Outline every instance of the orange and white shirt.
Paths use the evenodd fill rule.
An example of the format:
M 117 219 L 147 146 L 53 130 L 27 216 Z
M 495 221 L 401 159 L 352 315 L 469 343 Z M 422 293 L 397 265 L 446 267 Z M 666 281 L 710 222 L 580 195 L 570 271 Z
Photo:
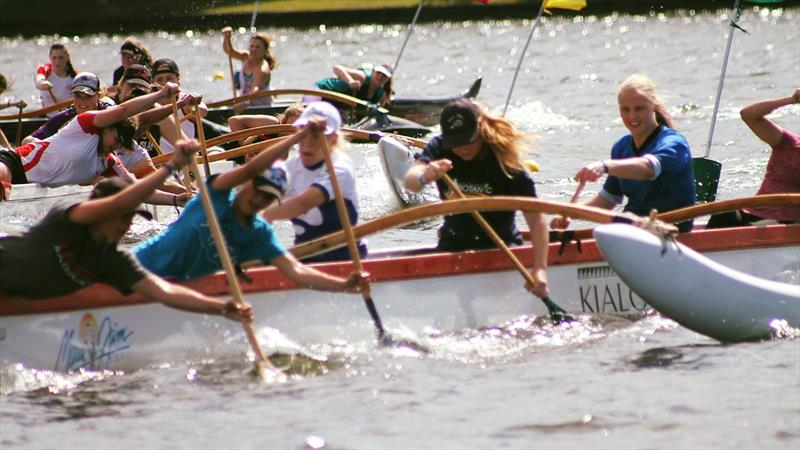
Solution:
M 45 63 L 38 66 L 36 73 L 44 75 L 45 79 L 53 85 L 53 92 L 58 102 L 70 99 L 72 98 L 71 89 L 72 87 L 73 77 L 68 75 L 64 77 L 59 77 L 52 69 L 52 63 Z M 41 91 L 40 100 L 43 107 L 47 107 L 54 104 L 53 100 L 48 91 Z
M 94 126 L 93 122 L 96 111 L 90 111 L 77 116 L 55 134 L 43 141 L 38 141 L 18 147 L 14 150 L 19 154 L 28 182 L 53 187 L 74 184 L 89 184 L 98 176 L 130 175 L 114 153 L 102 156 L 98 152 L 101 129 Z

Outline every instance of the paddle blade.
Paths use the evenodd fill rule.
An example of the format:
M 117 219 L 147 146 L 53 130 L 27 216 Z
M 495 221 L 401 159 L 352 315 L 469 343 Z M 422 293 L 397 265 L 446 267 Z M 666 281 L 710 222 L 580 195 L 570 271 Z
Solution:
M 717 190 L 721 172 L 721 163 L 707 158 L 692 158 L 693 170 L 695 176 L 696 198 L 696 203 L 709 202 L 713 202 L 716 198 Z
M 395 339 L 388 335 L 384 334 L 379 340 L 380 345 L 384 347 L 401 348 L 408 349 L 418 353 L 426 354 L 430 353 L 430 349 L 423 345 L 408 339 Z
M 576 321 L 575 317 L 567 313 L 564 309 L 559 306 L 548 297 L 546 297 L 542 300 L 548 310 L 549 316 L 553 323 L 557 325 L 563 323 L 573 322 Z

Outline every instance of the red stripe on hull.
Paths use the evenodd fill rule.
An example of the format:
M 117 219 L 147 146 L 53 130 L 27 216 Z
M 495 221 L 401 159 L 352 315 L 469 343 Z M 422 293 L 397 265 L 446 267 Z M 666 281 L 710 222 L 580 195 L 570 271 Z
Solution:
M 506 257 L 497 249 L 456 253 L 439 253 L 368 260 L 364 260 L 365 270 L 370 272 L 373 281 L 379 282 L 498 271 L 513 268 Z M 698 231 L 678 236 L 679 241 L 701 253 L 730 250 L 795 245 L 800 244 L 800 225 L 776 225 L 771 226 Z M 94 285 L 68 296 L 44 300 L 23 300 L 0 295 L 0 316 L 48 313 L 82 309 L 111 307 L 150 302 L 137 295 L 124 297 L 111 287 Z M 253 279 L 253 283 L 242 283 L 242 289 L 246 292 L 275 291 L 297 288 L 289 279 L 272 267 L 250 268 L 246 273 Z M 554 266 L 604 261 L 593 239 L 582 243 L 582 252 L 578 252 L 576 245 L 571 244 L 562 255 L 558 254 L 560 244 L 549 244 L 549 265 Z M 208 295 L 223 295 L 228 292 L 224 274 L 217 274 L 185 284 Z M 351 272 L 353 266 L 349 261 L 314 265 L 318 269 L 328 273 L 345 276 Z M 525 265 L 531 265 L 531 252 L 529 246 L 511 249 Z

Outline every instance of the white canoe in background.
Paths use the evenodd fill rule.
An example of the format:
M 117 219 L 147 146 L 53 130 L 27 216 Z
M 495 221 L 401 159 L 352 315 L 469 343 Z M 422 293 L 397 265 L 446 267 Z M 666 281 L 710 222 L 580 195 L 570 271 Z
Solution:
M 405 188 L 404 179 L 405 175 L 408 170 L 414 163 L 414 151 L 392 137 L 382 137 L 378 143 L 378 148 L 383 170 L 392 191 L 404 207 L 437 201 L 438 199 L 435 186 L 433 183 L 426 186 L 421 193 L 416 193 Z
M 788 327 L 800 328 L 800 284 L 788 284 L 759 278 L 727 267 L 683 245 L 667 241 L 636 227 L 620 224 L 598 226 L 594 232 L 595 239 L 604 257 L 622 280 L 647 303 L 662 314 L 690 329 L 723 342 L 735 342 L 768 338 Z M 796 273 L 800 270 L 800 254 L 797 261 L 782 269 Z

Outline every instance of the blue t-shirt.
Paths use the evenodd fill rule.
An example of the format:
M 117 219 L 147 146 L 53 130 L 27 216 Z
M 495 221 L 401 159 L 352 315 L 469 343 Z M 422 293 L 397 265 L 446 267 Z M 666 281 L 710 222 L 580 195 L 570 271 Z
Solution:
M 636 147 L 632 135 L 628 134 L 617 141 L 612 148 L 611 159 L 622 159 L 634 157 L 644 157 L 649 160 L 654 170 L 653 178 L 646 180 L 626 179 L 609 175 L 606 180 L 600 193 L 605 199 L 617 204 L 621 203 L 623 196 L 629 198 L 623 210 L 642 216 L 648 216 L 652 208 L 663 212 L 694 205 L 696 200 L 695 182 L 690 148 L 685 138 L 675 130 L 661 125 L 646 139 L 641 148 Z M 692 227 L 692 220 L 679 225 L 680 231 L 689 231 Z
M 208 275 L 222 269 L 221 264 L 206 217 L 200 197 L 196 196 L 187 203 L 181 215 L 163 233 L 136 246 L 133 250 L 140 263 L 149 270 L 163 277 L 180 280 L 194 279 Z M 233 262 L 237 264 L 252 260 L 261 260 L 265 264 L 287 252 L 276 238 L 273 228 L 260 215 L 254 215 L 249 226 L 242 226 L 235 218 L 233 206 L 235 195 L 233 190 L 216 190 L 210 186 L 215 176 L 211 176 L 207 181 L 208 189 Z
M 536 197 L 535 183 L 527 171 L 516 171 L 509 169 L 504 173 L 494 153 L 486 143 L 480 153 L 475 159 L 468 161 L 462 159 L 451 150 L 443 148 L 441 144 L 441 136 L 437 136 L 430 140 L 421 154 L 416 155 L 417 160 L 430 161 L 446 158 L 453 162 L 453 168 L 448 174 L 466 196 L 519 196 Z M 471 214 L 456 214 L 445 216 L 439 239 L 438 247 L 443 250 L 454 251 L 496 247 L 493 242 L 474 219 Z M 519 245 L 523 243 L 521 234 L 515 224 L 515 211 L 486 211 L 481 214 L 503 241 L 512 245 Z M 443 181 L 438 180 L 437 187 L 443 200 L 451 196 L 449 188 Z

